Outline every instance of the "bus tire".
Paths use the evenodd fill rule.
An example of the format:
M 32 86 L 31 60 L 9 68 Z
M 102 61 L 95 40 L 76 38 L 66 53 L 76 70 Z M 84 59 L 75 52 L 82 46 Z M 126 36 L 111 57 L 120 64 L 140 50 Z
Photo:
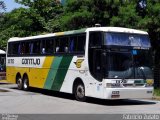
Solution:
M 75 84 L 74 89 L 74 93 L 76 100 L 83 102 L 86 100 L 85 91 L 85 89 L 84 84 L 80 82 L 80 83 Z
M 23 85 L 22 78 L 19 76 L 17 79 L 17 86 L 19 90 L 22 90 L 23 89 Z
M 29 80 L 27 76 L 24 76 L 23 81 L 23 88 L 25 91 L 29 90 Z

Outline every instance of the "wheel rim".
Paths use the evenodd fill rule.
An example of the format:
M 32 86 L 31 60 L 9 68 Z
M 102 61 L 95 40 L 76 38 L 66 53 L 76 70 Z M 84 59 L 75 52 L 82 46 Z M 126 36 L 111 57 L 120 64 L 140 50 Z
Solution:
M 81 85 L 77 86 L 77 88 L 76 93 L 78 98 L 83 98 L 85 95 L 84 87 Z
M 24 86 L 23 84 L 25 90 L 26 89 L 28 88 L 28 83 L 26 78 L 24 81 Z
M 23 87 L 22 86 L 22 81 L 20 77 L 17 82 L 18 89 L 19 88 Z

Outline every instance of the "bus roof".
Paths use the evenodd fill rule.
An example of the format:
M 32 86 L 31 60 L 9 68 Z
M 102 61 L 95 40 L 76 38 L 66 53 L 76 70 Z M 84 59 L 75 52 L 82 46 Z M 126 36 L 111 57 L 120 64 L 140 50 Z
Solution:
M 148 33 L 144 31 L 134 29 L 119 27 L 92 27 L 94 28 L 89 28 L 85 31 L 101 31 L 110 32 L 114 32 L 127 33 L 140 34 L 146 34 L 147 36 Z
M 113 32 L 128 33 L 139 34 L 143 34 L 147 35 L 148 33 L 144 31 L 133 29 L 128 28 L 116 27 L 90 27 L 92 28 L 87 28 L 76 30 L 62 32 L 52 33 L 41 35 L 26 37 L 14 37 L 9 39 L 8 42 L 17 41 L 25 40 L 29 40 L 41 38 L 51 37 L 55 36 L 68 35 L 80 33 L 83 33 L 91 31 L 100 31 L 109 32 Z

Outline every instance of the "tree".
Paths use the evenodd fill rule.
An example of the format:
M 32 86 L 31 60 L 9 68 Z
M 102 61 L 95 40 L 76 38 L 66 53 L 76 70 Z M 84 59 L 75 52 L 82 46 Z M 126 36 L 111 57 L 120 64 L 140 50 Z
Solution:
M 56 24 L 53 24 L 52 26 L 53 21 L 57 21 L 56 20 L 61 14 L 62 12 L 63 14 L 63 8 L 61 4 L 55 0 L 14 0 L 17 2 L 24 5 L 29 7 L 29 11 L 30 13 L 28 14 L 32 15 L 32 17 L 34 20 L 34 26 L 40 29 L 37 31 L 41 30 L 43 32 L 48 32 L 57 31 L 58 27 L 56 27 Z
M 6 9 L 6 7 L 4 1 L 0 1 L 0 28 L 1 30 L 3 26 L 2 22 L 4 18 L 4 12 Z M 5 41 L 0 40 L 0 49 L 1 49 L 5 50 L 6 42 L 5 43 L 6 39 Z
M 137 0 L 67 0 L 63 7 L 57 0 L 14 0 L 18 3 L 25 5 L 28 8 L 20 8 L 13 11 L 9 13 L 5 13 L 5 17 L 0 19 L 0 34 L 4 33 L 1 37 L 6 33 L 7 30 L 11 34 L 6 37 L 19 36 L 26 36 L 40 34 L 48 32 L 55 32 L 60 31 L 77 29 L 94 26 L 96 23 L 100 23 L 103 26 L 115 26 L 126 27 L 144 30 L 148 31 L 152 40 L 152 43 L 155 49 L 157 49 L 157 43 L 160 38 L 160 20 L 159 15 L 160 5 L 159 0 L 147 0 L 144 17 L 140 15 L 137 9 Z M 3 41 L 7 38 L 3 37 Z
M 137 25 L 138 21 L 142 18 L 139 16 L 138 15 L 138 14 L 136 10 L 136 3 L 135 1 L 131 1 L 131 2 L 122 3 L 124 4 L 118 8 L 118 14 L 116 16 L 112 16 L 111 20 L 110 21 L 110 25 L 113 26 L 117 26 L 124 27 L 133 28 L 137 29 Z
M 0 25 L 1 26 L 3 26 L 0 29 L 0 39 L 2 44 L 0 44 L 1 49 L 6 47 L 6 43 L 9 38 L 12 37 L 22 37 L 26 36 L 33 35 L 35 34 L 34 30 L 31 25 L 33 24 L 33 23 L 32 19 L 27 16 L 26 11 L 27 13 L 26 9 L 22 8 L 18 9 L 16 9 L 9 13 L 5 13 L 3 18 L 0 19 L 1 20 Z
M 51 23 L 51 21 L 56 19 L 63 11 L 62 6 L 58 3 L 52 0 L 40 0 L 42 1 L 36 0 L 33 3 L 33 0 L 29 1 L 30 0 L 17 0 L 17 2 L 28 6 L 27 8 L 21 8 L 15 9 L 12 11 L 8 13 L 4 13 L 4 16 L 0 18 L 0 40 L 0 48 L 1 48 L 5 49 L 6 47 L 7 40 L 12 37 L 22 37 L 41 34 L 48 32 L 52 32 L 51 31 L 56 29 L 54 26 L 52 30 L 50 29 L 53 27 L 50 27 Z
M 112 16 L 116 16 L 118 13 L 118 6 L 119 6 L 124 3 L 120 0 L 67 0 L 65 5 L 64 8 L 64 13 L 60 16 L 58 21 L 61 23 L 60 28 L 61 26 L 61 30 L 66 30 L 77 29 L 81 28 L 94 26 L 97 23 L 101 24 L 103 26 L 108 26 L 110 23 L 110 18 L 111 20 Z

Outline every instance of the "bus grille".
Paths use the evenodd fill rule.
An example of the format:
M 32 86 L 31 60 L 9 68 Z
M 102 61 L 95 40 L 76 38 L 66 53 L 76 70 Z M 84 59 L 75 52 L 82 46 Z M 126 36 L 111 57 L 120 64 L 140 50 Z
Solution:
M 125 87 L 143 87 L 145 84 L 144 83 L 138 84 L 133 83 L 135 84 L 129 84 L 127 83 L 122 85 Z

